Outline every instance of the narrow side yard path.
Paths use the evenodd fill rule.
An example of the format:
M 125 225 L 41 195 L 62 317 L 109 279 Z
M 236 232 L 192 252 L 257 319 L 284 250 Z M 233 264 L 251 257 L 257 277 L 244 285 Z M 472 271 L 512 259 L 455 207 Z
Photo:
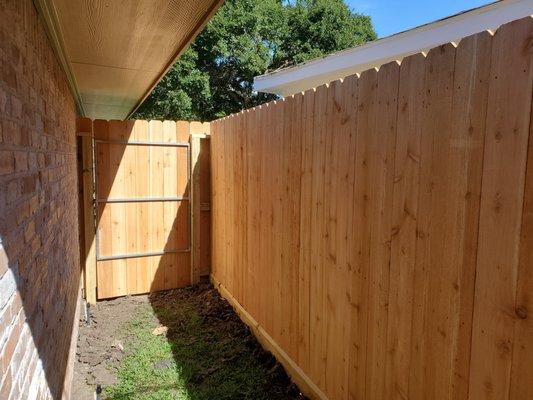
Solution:
M 111 400 L 142 399 L 158 400 L 177 399 L 181 400 L 268 399 L 305 399 L 270 353 L 264 351 L 246 326 L 242 323 L 229 304 L 209 284 L 158 293 L 148 296 L 135 296 L 100 302 L 92 309 L 92 323 L 89 327 L 81 321 L 74 375 L 73 398 L 77 400 L 93 400 L 96 385 L 100 384 L 103 389 L 102 398 Z

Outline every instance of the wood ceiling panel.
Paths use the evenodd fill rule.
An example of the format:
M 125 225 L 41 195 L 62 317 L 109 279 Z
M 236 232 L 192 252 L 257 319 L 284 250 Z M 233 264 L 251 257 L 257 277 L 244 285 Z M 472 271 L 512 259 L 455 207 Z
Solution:
M 127 114 L 131 108 L 127 107 L 115 106 L 103 104 L 96 104 L 92 103 L 84 102 L 85 111 L 86 115 L 91 116 L 90 118 L 96 119 L 115 120 L 120 120 L 124 118 L 124 115 L 128 115 Z
M 146 82 L 153 78 L 154 73 L 148 71 L 129 69 L 128 70 L 95 65 L 72 63 L 72 68 L 78 81 L 78 86 L 84 101 L 95 102 L 117 106 L 123 106 L 127 104 L 132 107 L 139 98 L 135 94 L 141 92 L 146 89 Z
M 112 114 L 117 114 L 118 110 L 127 109 L 120 118 L 125 118 L 145 97 L 180 53 L 184 50 L 222 2 L 220 0 L 40 0 L 46 9 L 51 7 L 61 42 L 60 47 L 64 53 L 74 78 L 76 88 L 86 115 L 93 118 L 102 118 L 101 112 L 108 105 Z M 92 105 L 85 107 L 85 103 Z

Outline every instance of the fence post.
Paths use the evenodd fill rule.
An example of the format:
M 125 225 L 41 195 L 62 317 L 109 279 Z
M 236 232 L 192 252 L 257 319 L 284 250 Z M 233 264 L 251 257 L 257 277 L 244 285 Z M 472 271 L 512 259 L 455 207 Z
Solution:
M 198 134 L 191 134 L 190 139 L 191 163 L 191 202 L 192 228 L 191 259 L 191 284 L 199 283 L 199 256 L 200 250 L 199 219 L 200 211 L 199 207 L 200 203 L 199 189 L 200 179 L 199 172 L 200 138 Z
M 209 124 L 205 123 L 191 122 L 190 146 L 191 156 L 191 204 L 192 225 L 191 262 L 191 284 L 199 283 L 202 272 L 206 265 L 202 265 L 207 257 L 203 252 L 210 251 L 210 247 L 209 243 L 205 243 L 203 231 L 208 228 L 202 221 L 202 212 L 209 211 L 209 207 L 205 203 L 211 203 L 202 197 L 202 193 L 207 191 L 201 189 L 206 185 L 211 185 L 202 172 L 207 167 L 203 164 L 207 159 L 201 155 L 202 151 L 202 143 L 208 140 L 209 128 Z
M 84 251 L 85 259 L 81 261 L 83 267 L 84 287 L 85 300 L 90 304 L 96 304 L 96 278 L 95 227 L 94 204 L 94 195 L 93 172 L 94 168 L 93 145 L 93 124 L 91 120 L 87 118 L 80 118 L 77 122 L 77 135 L 81 136 L 82 154 L 82 173 L 83 207 Z

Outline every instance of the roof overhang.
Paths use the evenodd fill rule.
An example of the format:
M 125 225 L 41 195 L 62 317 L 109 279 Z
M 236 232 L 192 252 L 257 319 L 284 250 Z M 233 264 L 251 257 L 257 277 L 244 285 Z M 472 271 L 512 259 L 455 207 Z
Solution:
M 457 42 L 462 38 L 486 30 L 495 29 L 508 22 L 533 14 L 533 0 L 506 0 L 487 5 L 400 33 L 299 65 L 256 77 L 254 81 L 254 90 L 286 96 L 301 92 L 374 67 L 378 67 L 394 60 L 400 60 L 409 55 L 421 52 L 426 52 L 432 48 L 448 42 Z
M 80 114 L 91 118 L 114 119 L 124 119 L 133 113 L 205 25 L 224 0 L 33 0 L 43 19 L 51 42 L 64 69 L 77 102 Z

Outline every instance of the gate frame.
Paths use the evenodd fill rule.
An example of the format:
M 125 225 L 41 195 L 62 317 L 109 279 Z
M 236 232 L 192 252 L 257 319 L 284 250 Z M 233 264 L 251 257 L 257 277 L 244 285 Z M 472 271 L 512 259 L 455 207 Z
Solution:
M 188 245 L 186 249 L 166 250 L 155 252 L 124 254 L 106 256 L 102 256 L 99 251 L 99 235 L 98 226 L 96 226 L 95 236 L 96 258 L 96 262 L 134 258 L 161 256 L 165 254 L 184 253 L 191 253 L 192 243 L 191 225 L 192 217 L 191 195 L 192 191 L 191 184 L 191 154 L 190 143 L 180 142 L 171 142 L 125 141 L 93 139 L 93 145 L 94 167 L 95 171 L 93 175 L 94 197 L 94 205 L 96 221 L 99 221 L 98 208 L 99 204 L 104 203 L 128 203 L 151 202 L 174 202 L 187 201 L 189 204 L 188 210 L 189 214 Z M 98 164 L 97 149 L 97 144 L 106 144 L 111 145 L 115 144 L 127 146 L 129 145 L 138 146 L 146 146 L 187 148 L 187 177 L 189 185 L 189 196 L 185 197 L 142 198 L 142 197 L 129 198 L 107 199 L 99 198 L 98 194 L 97 169 Z
M 209 124 L 190 121 L 189 142 L 177 142 L 117 141 L 94 139 L 93 121 L 89 118 L 77 118 L 76 135 L 80 137 L 81 157 L 79 166 L 81 170 L 81 179 L 79 183 L 82 209 L 81 213 L 82 219 L 80 247 L 82 257 L 80 261 L 82 294 L 88 304 L 95 304 L 97 300 L 97 261 L 154 256 L 170 253 L 190 252 L 190 278 L 191 284 L 199 283 L 201 270 L 200 263 L 202 250 L 200 233 L 202 229 L 201 212 L 210 211 L 210 199 L 208 205 L 201 203 L 201 186 L 210 182 L 202 182 L 199 169 L 201 147 L 202 141 L 210 139 Z M 116 144 L 176 147 L 187 147 L 187 160 L 189 192 L 188 197 L 158 198 L 149 198 L 99 199 L 96 188 L 96 166 L 97 160 L 96 147 L 99 142 Z M 108 257 L 99 255 L 98 248 L 97 208 L 99 203 L 148 202 L 154 201 L 189 201 L 189 239 L 188 248 L 168 251 L 112 256 Z
M 80 247 L 83 246 L 83 251 L 79 254 L 83 254 L 85 259 L 80 261 L 82 273 L 83 292 L 83 296 L 88 304 L 95 304 L 97 299 L 96 286 L 96 257 L 95 234 L 96 230 L 95 221 L 94 198 L 94 177 L 93 132 L 93 121 L 87 118 L 79 118 L 77 121 L 77 136 L 81 136 L 81 144 L 82 160 L 81 164 L 82 172 L 82 179 L 81 186 L 83 209 L 83 236 L 84 240 L 80 242 Z

